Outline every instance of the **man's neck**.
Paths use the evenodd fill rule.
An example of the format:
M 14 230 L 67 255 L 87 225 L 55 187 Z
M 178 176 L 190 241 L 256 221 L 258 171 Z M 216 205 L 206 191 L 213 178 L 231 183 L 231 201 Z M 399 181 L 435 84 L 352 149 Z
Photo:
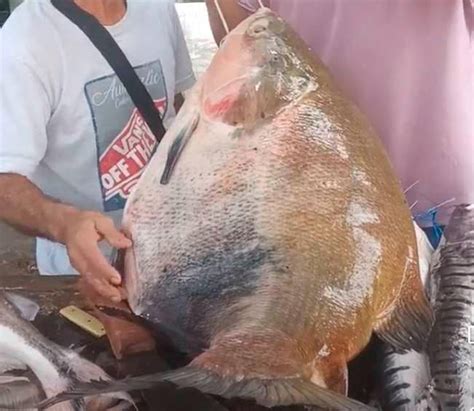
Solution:
M 115 24 L 122 19 L 126 12 L 126 4 L 125 0 L 74 0 L 77 5 L 90 14 L 97 18 L 100 23 L 107 26 Z

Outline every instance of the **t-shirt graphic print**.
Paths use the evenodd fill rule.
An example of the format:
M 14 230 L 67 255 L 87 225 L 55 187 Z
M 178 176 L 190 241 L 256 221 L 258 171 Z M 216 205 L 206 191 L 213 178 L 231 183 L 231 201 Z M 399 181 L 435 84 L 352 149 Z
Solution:
M 93 121 L 96 141 L 98 161 L 98 169 L 102 195 L 104 211 L 108 212 L 123 209 L 129 195 L 154 152 L 157 145 L 155 137 L 132 102 L 124 86 L 117 76 L 113 74 L 90 81 L 84 86 Z M 167 108 L 166 86 L 160 61 L 157 60 L 134 68 L 138 76 L 145 85 L 161 115 L 164 119 Z

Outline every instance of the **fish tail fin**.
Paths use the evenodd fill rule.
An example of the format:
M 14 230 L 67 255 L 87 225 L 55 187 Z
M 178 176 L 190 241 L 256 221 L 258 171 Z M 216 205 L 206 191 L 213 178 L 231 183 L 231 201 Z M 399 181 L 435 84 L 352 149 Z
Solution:
M 238 378 L 219 375 L 215 372 L 207 369 L 191 366 L 178 371 L 173 376 L 168 376 L 167 380 L 183 387 L 194 387 L 205 393 L 216 395 L 226 398 L 238 398 L 255 400 L 258 404 L 269 408 L 278 406 L 293 405 L 309 405 L 320 407 L 324 409 L 347 410 L 372 410 L 372 408 L 338 393 L 317 385 L 306 379 L 293 377 L 268 379 L 254 378 Z
M 420 352 L 425 348 L 434 320 L 433 310 L 426 296 L 419 272 L 416 255 L 407 260 L 405 277 L 402 283 L 399 295 L 395 303 L 387 310 L 379 316 L 379 320 L 374 330 L 382 340 L 399 350 L 406 351 L 411 349 Z
M 307 380 L 300 378 L 265 379 L 255 378 L 237 378 L 229 376 L 222 376 L 213 371 L 190 365 L 183 368 L 156 374 L 138 377 L 132 377 L 117 381 L 96 381 L 78 384 L 74 389 L 47 400 L 39 404 L 39 409 L 45 409 L 61 402 L 101 394 L 125 390 L 130 391 L 142 389 L 149 389 L 164 381 L 172 383 L 182 388 L 195 388 L 204 393 L 220 396 L 226 398 L 237 398 L 254 400 L 259 404 L 268 407 L 297 404 L 315 406 L 325 409 L 344 410 L 374 410 L 373 408 L 322 387 L 318 386 Z
M 152 388 L 161 382 L 170 382 L 181 388 L 193 388 L 205 393 L 227 398 L 237 398 L 253 400 L 261 405 L 269 407 L 291 405 L 303 405 L 316 406 L 324 409 L 349 410 L 371 410 L 373 409 L 345 396 L 318 385 L 300 376 L 306 362 L 292 339 L 280 333 L 275 345 L 276 334 L 271 332 L 260 334 L 256 330 L 251 339 L 248 334 L 237 331 L 227 333 L 214 341 L 210 348 L 198 356 L 186 367 L 150 375 L 129 378 L 117 381 L 96 381 L 75 386 L 73 390 L 62 394 L 46 403 L 48 405 L 68 399 L 119 391 L 129 391 Z M 326 384 L 321 378 L 321 385 Z M 338 379 L 338 375 L 333 376 Z

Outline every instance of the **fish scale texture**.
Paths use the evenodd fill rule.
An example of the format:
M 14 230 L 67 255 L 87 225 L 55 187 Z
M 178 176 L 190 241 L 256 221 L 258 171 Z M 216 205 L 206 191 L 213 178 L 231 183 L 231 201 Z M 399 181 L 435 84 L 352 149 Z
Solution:
M 328 378 L 364 347 L 373 331 L 379 329 L 382 337 L 409 346 L 417 329 L 402 330 L 404 322 L 414 327 L 423 318 L 430 320 L 417 272 L 416 242 L 408 208 L 381 144 L 361 114 L 335 87 L 326 69 L 311 57 L 291 31 L 285 25 L 279 41 L 251 35 L 251 26 L 242 37 L 229 37 L 188 99 L 173 128 L 169 131 L 136 188 L 126 209 L 124 225 L 134 240 L 133 254 L 128 259 L 126 281 L 133 310 L 166 330 L 177 345 L 186 350 L 200 351 L 220 341 L 237 361 L 248 357 L 238 352 L 239 344 L 245 344 L 263 364 L 269 352 L 275 351 L 292 358 L 291 364 L 299 362 L 300 374 L 308 376 L 310 363 L 321 363 L 323 379 Z M 168 184 L 160 184 L 160 178 L 169 162 L 170 148 L 179 146 L 183 127 L 191 123 L 197 125 L 180 153 Z M 283 24 L 272 16 L 265 21 L 269 31 Z M 246 66 L 232 65 L 232 58 L 241 58 L 252 75 L 241 72 Z M 247 364 L 249 374 L 263 372 L 262 367 Z M 220 59 L 224 59 L 231 72 L 223 72 Z M 271 55 L 269 63 L 255 67 L 252 62 L 264 61 Z M 271 51 L 276 47 L 281 57 L 275 59 Z M 273 336 L 287 335 L 287 342 Z
M 241 23 L 227 36 L 204 75 L 190 92 L 172 127 L 167 133 L 126 204 L 123 225 L 135 243 L 124 256 L 125 285 L 133 312 L 155 325 L 179 349 L 195 355 L 190 365 L 178 370 L 111 383 L 82 384 L 61 398 L 77 398 L 89 392 L 109 392 L 126 387 L 147 388 L 163 380 L 227 398 L 247 398 L 266 406 L 305 404 L 342 410 L 368 409 L 345 396 L 347 388 L 347 363 L 367 345 L 373 332 L 397 347 L 421 349 L 431 326 L 431 315 L 419 275 L 415 233 L 407 203 L 380 142 L 358 109 L 339 92 L 328 72 L 284 21 L 264 8 Z

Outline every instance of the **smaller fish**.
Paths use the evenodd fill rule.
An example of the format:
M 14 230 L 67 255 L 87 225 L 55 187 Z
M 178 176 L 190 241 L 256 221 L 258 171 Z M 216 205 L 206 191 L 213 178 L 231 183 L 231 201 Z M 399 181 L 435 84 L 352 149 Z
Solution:
M 430 293 L 435 312 L 435 321 L 428 344 L 429 360 L 432 378 L 417 403 L 416 410 L 474 410 L 474 205 L 460 205 L 457 206 L 445 231 L 445 237 L 435 254 L 430 283 Z
M 110 380 L 109 376 L 100 368 L 94 364 L 82 358 L 72 350 L 66 349 L 46 339 L 27 319 L 34 319 L 39 307 L 34 303 L 20 296 L 0 291 L 0 375 L 12 370 L 23 369 L 31 369 L 39 383 L 40 388 L 32 382 L 20 378 L 12 378 L 4 375 L 0 380 L 0 409 L 38 409 L 36 405 L 39 400 L 52 397 L 80 382 L 86 382 L 92 380 Z M 99 396 L 70 401 L 51 407 L 51 411 L 97 411 L 125 409 L 124 404 L 129 408 L 133 403 L 130 396 L 124 393 L 119 393 L 112 396 Z
M 428 357 L 426 352 L 418 352 L 411 350 L 404 352 L 398 352 L 392 347 L 385 343 L 381 343 L 379 353 L 378 380 L 380 384 L 379 389 L 379 396 L 383 409 L 394 411 L 411 411 L 415 408 L 416 400 L 430 380 Z M 420 276 L 425 289 L 427 286 L 431 260 L 434 251 L 426 235 L 420 227 L 414 222 L 415 231 L 417 239 L 417 244 Z
M 380 349 L 380 361 L 381 365 L 378 380 L 381 381 L 380 394 L 381 405 L 384 410 L 397 411 L 413 411 L 418 397 L 430 380 L 428 358 L 426 353 L 419 353 L 413 350 L 403 353 L 399 353 L 387 344 L 383 343 Z

